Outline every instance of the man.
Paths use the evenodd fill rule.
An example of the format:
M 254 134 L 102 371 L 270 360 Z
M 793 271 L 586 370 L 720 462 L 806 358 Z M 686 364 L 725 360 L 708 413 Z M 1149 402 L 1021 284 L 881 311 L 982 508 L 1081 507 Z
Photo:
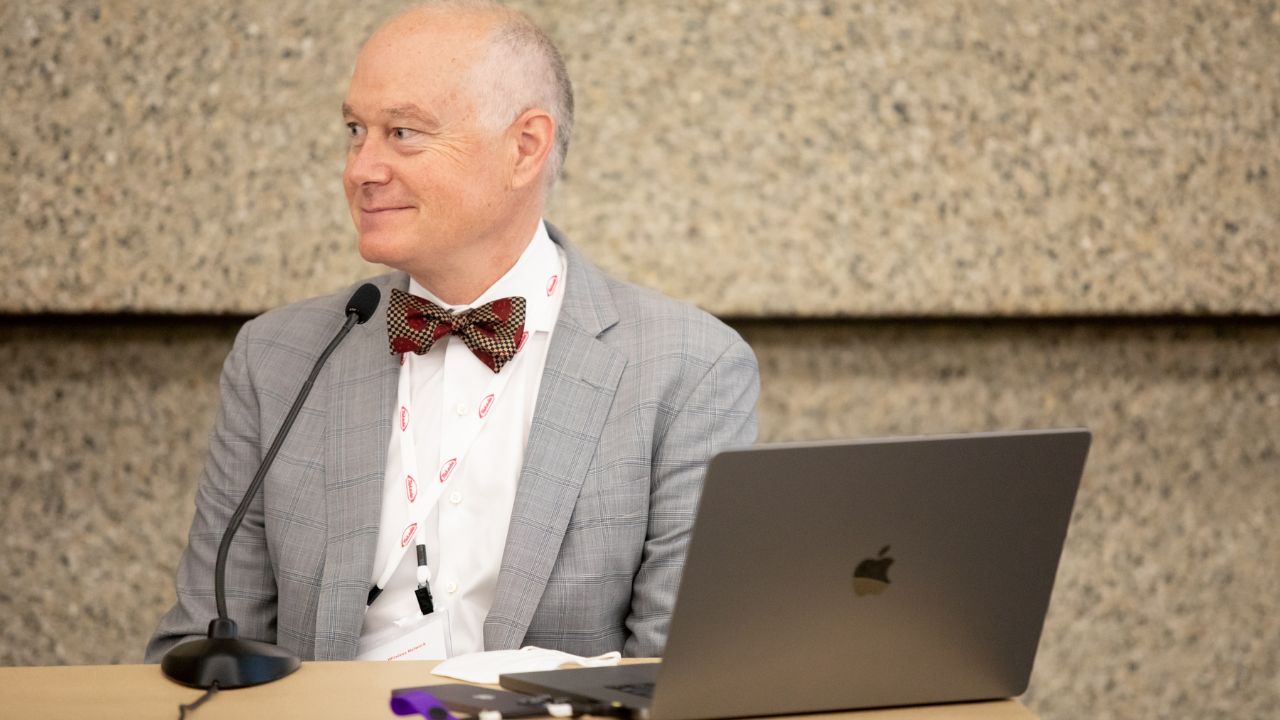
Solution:
M 604 276 L 541 219 L 544 202 L 564 160 L 572 122 L 572 93 L 560 56 L 545 35 L 523 16 L 490 2 L 444 2 L 408 11 L 377 30 L 359 53 L 343 112 L 351 140 L 343 179 L 363 258 L 398 270 L 373 280 L 384 297 L 373 319 L 355 329 L 328 362 L 237 535 L 228 564 L 228 606 L 244 637 L 275 642 L 305 659 L 424 657 L 535 645 L 589 656 L 615 650 L 642 657 L 661 654 L 707 460 L 718 450 L 754 441 L 758 375 L 754 355 L 737 334 L 703 312 Z M 178 598 L 147 647 L 147 660 L 158 661 L 173 645 L 202 633 L 215 612 L 212 587 L 218 541 L 309 369 L 341 322 L 351 289 L 269 312 L 244 325 L 223 368 L 221 405 L 177 582 Z

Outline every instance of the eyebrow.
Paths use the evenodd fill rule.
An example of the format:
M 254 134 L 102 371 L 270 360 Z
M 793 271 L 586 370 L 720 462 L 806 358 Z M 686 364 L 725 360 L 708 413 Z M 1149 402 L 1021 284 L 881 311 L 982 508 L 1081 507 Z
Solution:
M 409 120 L 418 122 L 431 127 L 438 127 L 442 124 L 434 115 L 415 105 L 406 103 L 392 106 L 379 110 L 377 115 L 390 121 Z M 348 104 L 344 102 L 342 106 L 342 116 L 347 117 L 357 117 L 358 113 Z

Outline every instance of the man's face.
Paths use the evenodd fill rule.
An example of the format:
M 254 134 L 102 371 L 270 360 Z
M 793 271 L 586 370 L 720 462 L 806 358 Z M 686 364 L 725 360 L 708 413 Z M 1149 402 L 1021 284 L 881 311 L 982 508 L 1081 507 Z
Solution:
M 487 28 L 477 19 L 449 19 L 405 28 L 394 23 L 375 34 L 360 53 L 343 110 L 350 138 L 343 179 L 345 192 L 358 234 L 360 254 L 367 260 L 415 273 L 423 265 L 483 238 L 500 219 L 508 181 L 502 133 L 483 129 L 478 121 L 475 94 L 467 85 L 472 67 L 484 51 Z

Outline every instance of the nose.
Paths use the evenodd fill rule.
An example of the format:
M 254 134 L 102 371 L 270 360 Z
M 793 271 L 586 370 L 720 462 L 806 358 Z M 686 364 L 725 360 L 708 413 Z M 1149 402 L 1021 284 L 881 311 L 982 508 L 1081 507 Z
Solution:
M 389 149 L 375 137 L 367 137 L 362 144 L 349 147 L 344 175 L 348 184 L 355 187 L 371 184 L 386 184 L 392 177 L 386 154 Z

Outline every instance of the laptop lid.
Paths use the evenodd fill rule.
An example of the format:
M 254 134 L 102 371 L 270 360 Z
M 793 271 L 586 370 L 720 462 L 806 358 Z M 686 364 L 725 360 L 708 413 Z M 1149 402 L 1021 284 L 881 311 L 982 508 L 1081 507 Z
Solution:
M 648 710 L 649 720 L 676 720 L 782 714 L 1011 697 L 1026 689 L 1090 439 L 1087 429 L 1071 429 L 762 446 L 720 453 L 709 467 L 666 645 Z M 576 696 L 617 699 L 617 679 L 596 670 L 545 672 L 534 684 L 547 692 L 571 685 Z M 601 688 L 594 693 L 581 682 L 589 678 Z

